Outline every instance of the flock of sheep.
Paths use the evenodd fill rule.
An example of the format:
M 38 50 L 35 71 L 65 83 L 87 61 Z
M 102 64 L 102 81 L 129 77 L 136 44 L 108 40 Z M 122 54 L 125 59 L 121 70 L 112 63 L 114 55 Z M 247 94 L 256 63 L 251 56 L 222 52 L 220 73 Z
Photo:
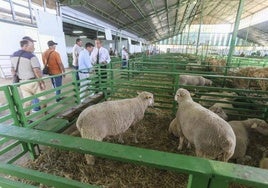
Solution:
M 222 103 L 217 103 L 213 105 L 209 104 L 210 108 L 205 108 L 202 103 L 194 102 L 189 91 L 185 89 L 181 88 L 176 91 L 175 99 L 178 103 L 178 109 L 175 117 L 170 124 L 168 131 L 179 138 L 179 144 L 178 149 L 181 150 L 185 141 L 188 147 L 194 146 L 195 150 L 196 156 L 219 160 L 227 162 L 230 159 L 244 160 L 247 157 L 246 152 L 249 141 L 248 130 L 253 129 L 263 135 L 268 136 L 268 125 L 264 120 L 256 119 L 249 119 L 242 121 L 231 121 L 227 122 L 228 117 L 223 109 Z M 123 142 L 122 134 L 132 125 L 143 119 L 145 111 L 149 106 L 153 106 L 154 102 L 154 97 L 152 93 L 146 92 L 141 92 L 135 98 L 112 101 L 108 101 L 91 106 L 84 110 L 79 116 L 76 125 L 83 139 L 84 138 L 101 141 L 108 136 L 119 135 L 119 141 Z M 199 76 L 180 75 L 180 85 L 211 85 L 212 81 Z M 260 163 L 261 168 L 268 168 L 268 158 L 265 156 L 268 152 L 264 152 L 264 156 Z M 90 155 L 86 155 L 86 159 L 88 164 L 94 165 L 95 161 L 94 157 Z M 135 142 L 137 140 L 135 133 Z M 228 100 L 223 98 L 222 100 Z

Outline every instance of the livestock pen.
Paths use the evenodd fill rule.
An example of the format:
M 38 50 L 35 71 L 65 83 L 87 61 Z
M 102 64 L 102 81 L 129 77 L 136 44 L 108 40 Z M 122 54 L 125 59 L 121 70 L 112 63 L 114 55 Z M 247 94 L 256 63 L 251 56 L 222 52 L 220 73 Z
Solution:
M 19 87 L 22 83 L 0 87 L 0 91 L 5 96 L 5 100 L 0 109 L 1 116 L 0 120 L 1 156 L 6 159 L 0 166 L 1 174 L 13 177 L 3 176 L 0 181 L 1 186 L 14 187 L 32 187 L 40 184 L 57 187 L 86 187 L 90 185 L 78 181 L 104 186 L 113 187 L 153 187 L 157 185 L 171 187 L 184 187 L 187 183 L 189 187 L 238 187 L 237 183 L 255 187 L 268 187 L 267 171 L 253 167 L 198 158 L 190 156 L 191 150 L 180 153 L 176 149 L 176 142 L 173 138 L 168 136 L 167 126 L 176 112 L 177 106 L 174 96 L 176 91 L 179 87 L 179 77 L 186 74 L 203 76 L 213 81 L 213 86 L 182 86 L 193 93 L 194 101 L 201 101 L 201 96 L 207 95 L 211 92 L 219 92 L 219 94 L 212 94 L 217 98 L 227 97 L 234 99 L 226 103 L 231 103 L 234 108 L 227 109 L 230 119 L 243 119 L 251 117 L 268 120 L 268 90 L 263 91 L 257 84 L 259 81 L 268 82 L 268 78 L 255 78 L 249 77 L 227 76 L 207 70 L 207 64 L 200 64 L 201 70 L 185 70 L 189 60 L 181 62 L 170 56 L 169 60 L 159 59 L 155 63 L 154 58 L 144 60 L 140 58 L 130 60 L 127 69 L 121 69 L 121 62 L 112 62 L 109 68 L 105 70 L 95 67 L 95 73 L 89 78 L 90 83 L 86 86 L 90 96 L 81 103 L 79 82 L 75 78 L 75 72 L 66 73 L 66 76 L 71 78 L 70 82 L 58 88 L 45 91 L 41 94 L 47 96 L 46 100 L 26 108 L 22 104 L 37 97 L 21 98 L 19 92 Z M 141 124 L 143 130 L 141 134 L 140 143 L 136 144 L 127 141 L 126 144 L 132 146 L 118 145 L 113 138 L 109 138 L 104 142 L 99 142 L 66 135 L 60 133 L 74 123 L 81 110 L 88 106 L 104 100 L 112 100 L 136 96 L 136 92 L 145 90 L 154 93 L 155 109 L 149 110 Z M 25 167 L 12 164 L 29 152 L 36 162 Z M 89 154 L 110 160 L 99 159 L 95 167 L 86 166 L 83 155 L 76 153 Z M 27 117 L 24 112 L 46 102 L 47 107 Z M 38 145 L 49 146 L 58 150 L 51 149 L 54 154 L 38 151 Z M 240 80 L 254 83 L 241 88 L 232 86 Z M 54 92 L 61 88 L 63 100 L 58 103 L 54 102 L 56 98 Z M 10 157 L 7 153 L 18 146 L 21 146 L 15 156 Z M 107 71 L 108 80 L 102 80 L 100 71 Z M 236 92 L 236 96 L 223 95 L 222 91 Z M 87 175 L 88 177 L 77 177 L 70 172 Z M 268 143 L 267 138 L 259 137 L 263 139 L 261 144 Z M 51 161 L 52 157 L 59 158 L 56 162 Z M 260 157 L 260 153 L 257 149 L 253 151 Z M 217 99 L 203 101 L 217 102 Z M 256 160 L 251 166 L 258 166 Z M 53 172 L 53 167 L 59 169 Z M 110 171 L 111 177 L 107 177 Z M 47 77 L 45 81 L 51 79 Z M 150 179 L 145 178 L 150 175 Z

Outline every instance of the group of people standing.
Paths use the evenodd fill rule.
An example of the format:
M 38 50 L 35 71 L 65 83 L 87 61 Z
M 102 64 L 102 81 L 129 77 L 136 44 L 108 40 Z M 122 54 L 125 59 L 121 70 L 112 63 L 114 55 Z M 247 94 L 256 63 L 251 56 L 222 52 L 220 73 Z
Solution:
M 89 42 L 85 43 L 85 48 L 83 48 L 83 45 L 81 39 L 77 39 L 75 44 L 73 48 L 73 67 L 78 71 L 76 76 L 77 80 L 81 79 L 80 86 L 80 93 L 81 91 L 80 97 L 82 102 L 87 94 L 86 90 L 89 88 L 84 85 L 88 85 L 89 81 L 88 79 L 93 70 L 92 69 L 93 65 L 100 64 L 100 69 L 106 69 L 111 60 L 110 57 L 108 50 L 102 46 L 102 42 L 99 38 L 95 40 L 95 45 Z M 107 74 L 104 70 L 101 74 L 102 80 L 104 80 L 107 78 Z
M 11 57 L 11 71 L 13 75 L 17 75 L 21 83 L 22 82 L 26 82 L 30 80 L 43 78 L 43 76 L 40 63 L 38 59 L 34 53 L 35 48 L 34 43 L 37 41 L 28 36 L 24 36 L 20 42 L 21 49 L 13 53 Z M 49 75 L 59 75 L 52 78 L 51 79 L 52 84 L 54 88 L 61 86 L 62 82 L 62 75 L 65 71 L 64 67 L 61 60 L 59 53 L 55 51 L 57 43 L 51 41 L 47 41 L 48 49 L 42 54 L 42 58 L 44 65 L 49 65 Z M 20 88 L 23 98 L 25 98 L 36 95 L 40 93 L 46 89 L 46 83 L 42 80 L 38 80 L 40 81 L 21 84 Z M 24 103 L 23 107 L 26 108 L 30 106 L 32 102 L 28 101 Z M 46 99 L 43 95 L 37 98 L 42 101 Z M 45 107 L 47 105 L 43 102 L 41 102 L 41 107 Z M 59 96 L 60 94 L 60 90 L 56 90 L 56 95 Z M 60 97 L 56 97 L 57 102 L 62 99 Z M 24 114 L 29 115 L 30 113 L 30 109 Z M 39 102 L 36 98 L 35 101 Z
M 84 86 L 89 84 L 89 79 L 87 79 L 93 71 L 93 65 L 99 65 L 102 70 L 106 69 L 111 60 L 108 50 L 102 46 L 102 42 L 100 39 L 96 39 L 94 44 L 87 42 L 83 48 L 83 41 L 79 38 L 78 38 L 73 48 L 72 57 L 73 55 L 73 68 L 77 70 L 76 75 L 76 80 L 81 80 L 80 84 L 80 91 L 81 93 L 80 98 L 83 100 L 86 94 L 85 90 L 89 90 L 87 86 Z M 35 48 L 34 45 L 35 40 L 28 36 L 24 36 L 20 42 L 21 49 L 13 53 L 11 57 L 11 70 L 13 75 L 17 74 L 21 82 L 28 81 L 34 79 L 39 79 L 43 76 L 40 62 L 34 53 Z M 48 74 L 52 76 L 51 81 L 53 87 L 56 88 L 60 87 L 65 76 L 65 69 L 62 62 L 60 55 L 56 50 L 57 43 L 51 40 L 47 42 L 48 48 L 42 55 L 42 59 L 44 66 L 48 66 Z M 33 96 L 40 93 L 46 89 L 45 82 L 42 80 L 38 80 L 40 81 L 21 84 L 20 87 L 23 98 Z M 122 68 L 126 68 L 128 59 L 128 54 L 127 50 L 123 47 L 122 54 Z M 56 103 L 63 99 L 60 97 L 61 89 L 57 89 L 55 93 L 56 93 Z M 107 71 L 101 71 L 100 76 L 105 83 L 107 76 Z M 28 101 L 24 103 L 24 109 L 30 106 L 32 102 L 40 102 L 36 99 L 33 101 Z M 43 95 L 37 98 L 42 101 L 47 98 Z M 41 108 L 46 106 L 44 102 L 41 102 Z M 29 115 L 31 111 L 27 111 L 25 115 Z

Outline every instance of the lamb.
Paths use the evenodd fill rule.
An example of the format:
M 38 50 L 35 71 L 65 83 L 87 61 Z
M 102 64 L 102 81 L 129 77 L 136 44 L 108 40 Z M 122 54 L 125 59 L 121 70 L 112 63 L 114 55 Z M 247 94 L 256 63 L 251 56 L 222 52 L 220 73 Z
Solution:
M 184 75 L 183 75 L 180 75 L 179 82 L 180 85 L 188 85 L 203 86 L 207 85 L 210 86 L 212 85 L 212 81 L 201 76 Z
M 176 91 L 175 99 L 179 104 L 178 110 L 176 115 L 178 123 L 180 124 L 182 132 L 185 137 L 189 142 L 195 146 L 195 151 L 196 155 L 200 157 L 204 157 L 212 159 L 218 159 L 226 162 L 231 158 L 233 154 L 235 149 L 236 141 L 235 135 L 230 125 L 216 114 L 205 108 L 199 104 L 193 101 L 188 90 L 181 88 Z
M 122 142 L 122 135 L 130 126 L 135 124 L 139 121 L 144 118 L 144 113 L 148 106 L 153 106 L 154 101 L 153 94 L 148 92 L 140 92 L 137 97 L 130 99 L 126 99 L 114 101 L 108 101 L 91 106 L 85 109 L 79 116 L 76 124 L 77 128 L 81 134 L 82 138 L 93 139 L 93 140 L 102 141 L 105 137 L 119 134 L 119 138 Z M 90 155 L 86 155 L 86 159 L 88 164 L 94 165 L 95 161 L 94 157 Z
M 222 108 L 221 105 L 220 105 L 217 103 L 214 104 L 214 105 L 209 108 L 209 110 L 210 110 L 216 114 L 223 119 L 227 121 L 228 119 L 228 117 Z
M 215 102 L 211 101 L 202 101 L 205 99 L 208 100 L 226 101 L 228 102 L 233 101 L 235 96 L 236 96 L 238 95 L 234 92 L 227 92 L 223 91 L 225 92 L 211 92 L 207 93 L 210 95 L 205 95 L 200 97 L 200 99 L 203 99 L 199 103 L 203 106 L 211 106 L 215 104 Z M 222 98 L 220 95 L 224 95 Z M 224 104 L 228 104 L 226 103 L 221 103 Z M 220 96 L 216 96 L 214 95 L 218 95 Z M 227 97 L 223 97 L 226 96 L 229 96 Z M 229 107 L 231 107 L 230 105 Z
M 168 130 L 170 134 L 172 134 L 177 137 L 179 137 L 179 143 L 178 150 L 182 150 L 183 146 L 183 141 L 184 143 L 185 138 L 182 132 L 181 127 L 179 123 L 175 117 L 170 124 L 169 129 L 170 130 Z M 190 148 L 191 146 L 189 142 L 187 144 L 187 148 Z
M 241 121 L 232 121 L 228 122 L 231 126 L 236 136 L 236 144 L 235 151 L 232 157 L 232 159 L 243 159 L 245 156 L 248 144 L 249 144 L 249 140 L 248 133 L 250 130 L 250 129 L 254 129 L 255 130 L 261 134 L 267 136 L 268 134 L 268 124 L 263 120 L 255 118 L 251 118 L 253 119 L 249 119 Z

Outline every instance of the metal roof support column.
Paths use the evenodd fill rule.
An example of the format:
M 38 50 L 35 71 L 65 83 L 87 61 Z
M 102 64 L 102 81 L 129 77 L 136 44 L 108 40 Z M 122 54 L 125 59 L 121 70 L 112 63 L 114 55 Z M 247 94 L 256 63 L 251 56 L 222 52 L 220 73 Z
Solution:
M 11 0 L 9 0 L 11 10 L 13 22 L 14 21 L 16 20 L 16 14 L 14 8 L 13 1 Z
M 28 0 L 28 6 L 30 15 L 31 23 L 32 25 L 34 22 L 32 10 L 32 4 L 31 0 Z
M 196 45 L 196 50 L 195 55 L 198 55 L 198 51 L 200 36 L 202 23 L 203 21 L 203 7 L 205 6 L 203 6 L 205 2 L 204 1 L 206 0 L 201 0 L 202 5 L 201 5 L 200 20 L 199 28 L 198 33 Z
M 249 25 L 247 29 L 246 38 L 245 37 L 246 47 L 248 44 L 248 40 L 249 28 L 250 28 L 253 16 L 252 14 Z
M 121 57 L 122 47 L 122 34 L 120 29 L 120 37 L 119 41 L 118 52 Z
M 186 53 L 187 55 L 187 50 L 189 46 L 189 39 L 190 29 L 190 25 L 188 25 L 188 30 L 186 44 Z
M 47 8 L 46 4 L 46 0 L 43 0 L 43 4 L 44 12 L 46 12 L 46 8 Z
M 183 39 L 183 31 L 180 35 L 180 42 L 179 42 L 181 50 L 181 53 L 183 53 L 183 43 L 182 45 Z
M 227 61 L 226 68 L 225 66 L 225 71 L 224 75 L 226 76 L 227 74 L 227 70 L 229 65 L 231 64 L 233 52 L 234 52 L 236 39 L 239 26 L 241 15 L 243 10 L 244 0 L 240 0 L 239 3 L 238 9 L 237 12 L 235 21 L 234 25 L 233 32 L 230 45 Z M 225 84 L 225 78 L 224 80 L 223 87 Z

